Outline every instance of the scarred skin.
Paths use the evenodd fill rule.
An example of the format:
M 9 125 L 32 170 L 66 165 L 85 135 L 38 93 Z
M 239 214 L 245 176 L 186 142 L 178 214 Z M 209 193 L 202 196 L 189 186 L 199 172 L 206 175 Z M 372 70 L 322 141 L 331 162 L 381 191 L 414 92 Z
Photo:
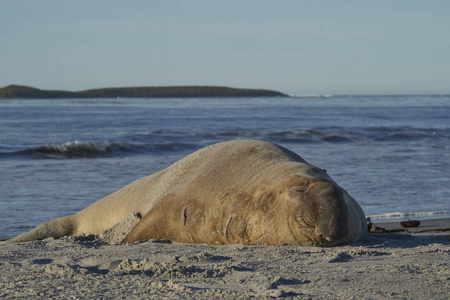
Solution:
M 53 220 L 43 224 L 29 232 L 12 239 L 10 241 L 24 241 L 68 235 L 97 234 L 124 220 L 129 213 L 140 214 L 144 217 L 124 239 L 123 243 L 152 239 L 162 239 L 186 243 L 200 243 L 217 245 L 241 243 L 246 244 L 271 245 L 293 244 L 302 245 L 331 246 L 356 241 L 367 233 L 364 212 L 355 200 L 329 177 L 325 171 L 309 164 L 296 154 L 282 147 L 262 141 L 241 140 L 216 144 L 199 150 L 162 171 L 140 179 L 95 203 L 74 215 Z

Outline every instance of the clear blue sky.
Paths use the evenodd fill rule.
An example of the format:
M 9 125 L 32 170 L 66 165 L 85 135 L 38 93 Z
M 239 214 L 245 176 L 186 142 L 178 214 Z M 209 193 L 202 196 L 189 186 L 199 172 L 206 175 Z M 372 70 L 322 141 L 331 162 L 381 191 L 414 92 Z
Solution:
M 268 1 L 262 0 L 192 1 L 139 1 L 91 0 L 87 1 L 41 0 L 0 0 L 0 87 L 12 84 L 22 84 L 44 89 L 78 90 L 105 87 L 186 85 L 218 85 L 235 87 L 268 88 L 292 94 L 450 94 L 450 1 L 415 0 L 340 1 Z

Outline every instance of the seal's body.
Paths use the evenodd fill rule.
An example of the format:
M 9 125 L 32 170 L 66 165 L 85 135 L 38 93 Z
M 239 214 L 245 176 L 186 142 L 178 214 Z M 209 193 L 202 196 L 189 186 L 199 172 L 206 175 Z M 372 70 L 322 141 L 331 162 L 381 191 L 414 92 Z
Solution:
M 325 171 L 309 164 L 296 154 L 282 147 L 262 141 L 242 140 L 219 143 L 199 150 L 162 171 L 140 179 L 91 205 L 77 214 L 52 220 L 37 227 L 29 232 L 12 239 L 10 241 L 26 241 L 67 235 L 98 234 L 125 219 L 130 213 L 141 214 L 143 218 L 124 239 L 125 243 L 151 239 L 164 239 L 178 242 L 211 244 L 215 245 L 236 243 L 270 245 L 292 244 L 330 246 L 355 241 L 366 234 L 367 226 L 364 213 L 356 201 L 327 175 Z

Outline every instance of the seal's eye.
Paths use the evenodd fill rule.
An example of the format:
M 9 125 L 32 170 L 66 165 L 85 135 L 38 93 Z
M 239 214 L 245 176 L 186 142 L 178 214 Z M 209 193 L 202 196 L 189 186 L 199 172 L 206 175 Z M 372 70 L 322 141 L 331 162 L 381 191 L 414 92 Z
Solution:
M 302 197 L 302 194 L 306 194 L 308 193 L 310 189 L 306 186 L 300 185 L 302 186 L 295 186 L 291 187 L 288 191 L 288 195 L 291 197 L 295 198 Z
M 308 187 L 296 187 L 295 190 L 296 192 L 303 193 L 307 193 L 309 191 Z

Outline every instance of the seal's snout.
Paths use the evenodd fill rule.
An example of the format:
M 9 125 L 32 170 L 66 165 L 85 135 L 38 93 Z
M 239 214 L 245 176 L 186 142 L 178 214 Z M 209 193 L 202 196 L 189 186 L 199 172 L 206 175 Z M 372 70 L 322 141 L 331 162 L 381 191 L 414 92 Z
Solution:
M 316 227 L 315 233 L 317 237 L 318 243 L 320 245 L 327 245 L 331 243 L 335 240 L 333 237 L 327 236 L 319 230 Z
M 328 242 L 333 242 L 334 239 L 330 237 L 323 236 L 322 234 L 319 234 L 319 238 L 323 239 Z

